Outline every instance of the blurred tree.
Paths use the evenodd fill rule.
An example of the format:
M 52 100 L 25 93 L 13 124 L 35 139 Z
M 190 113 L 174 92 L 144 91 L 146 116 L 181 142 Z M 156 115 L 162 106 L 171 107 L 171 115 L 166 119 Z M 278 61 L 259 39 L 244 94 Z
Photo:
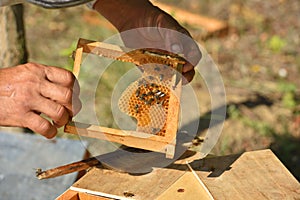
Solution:
M 23 4 L 18 4 L 11 6 L 0 7 L 0 48 L 1 46 L 0 53 L 0 68 L 15 66 L 21 64 L 25 63 L 27 60 L 27 54 L 25 42 L 25 35 L 23 19 Z M 9 128 L 9 132 L 11 129 L 13 128 Z
M 0 8 L 0 28 L 1 32 L 0 37 L 0 43 L 1 47 L 0 54 L 0 67 L 5 67 L 14 66 L 23 63 L 27 62 L 27 53 L 25 45 L 25 36 L 23 18 L 23 5 L 21 4 L 10 6 Z

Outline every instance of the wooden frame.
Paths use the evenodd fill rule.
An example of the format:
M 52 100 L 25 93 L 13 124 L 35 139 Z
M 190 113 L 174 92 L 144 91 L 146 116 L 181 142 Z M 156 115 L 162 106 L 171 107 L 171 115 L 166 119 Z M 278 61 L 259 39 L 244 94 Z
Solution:
M 166 132 L 165 136 L 152 135 L 145 133 L 134 131 L 127 131 L 87 124 L 83 124 L 78 122 L 70 122 L 65 127 L 65 132 L 93 138 L 115 142 L 128 146 L 158 152 L 166 153 L 166 157 L 172 159 L 175 153 L 176 137 L 178 126 L 181 88 L 182 82 L 181 77 L 175 74 L 173 80 L 172 94 L 170 95 L 168 112 L 166 122 Z M 131 51 L 126 48 L 114 45 L 82 39 L 79 39 L 75 53 L 73 73 L 78 78 L 79 76 L 83 53 L 89 53 L 122 61 L 134 63 L 139 66 L 149 63 L 154 63 L 163 64 L 171 66 L 180 72 L 181 72 L 182 67 L 185 63 L 184 59 L 174 54 L 167 54 L 168 56 L 163 55 L 167 52 L 160 53 L 155 52 L 145 53 L 146 50 L 140 50 L 140 49 Z

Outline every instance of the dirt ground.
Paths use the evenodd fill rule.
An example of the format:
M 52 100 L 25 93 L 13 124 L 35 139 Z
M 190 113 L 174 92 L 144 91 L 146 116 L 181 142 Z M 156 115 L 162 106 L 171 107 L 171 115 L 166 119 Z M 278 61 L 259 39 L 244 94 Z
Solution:
M 278 0 L 268 1 L 246 0 L 166 0 L 160 1 L 188 10 L 193 13 L 199 14 L 225 21 L 229 27 L 227 33 L 204 38 L 201 27 L 186 26 L 196 40 L 202 44 L 217 64 L 221 73 L 225 85 L 227 100 L 227 116 L 221 136 L 212 153 L 218 155 L 222 155 L 269 148 L 273 151 L 298 180 L 300 180 L 300 76 L 300 2 L 296 0 Z M 81 37 L 100 41 L 115 33 L 115 29 L 100 16 L 84 6 L 58 10 L 47 10 L 30 5 L 26 5 L 25 19 L 27 32 L 27 44 L 31 61 L 64 67 L 70 69 L 70 63 L 69 56 L 74 48 L 77 39 Z M 200 103 L 204 110 L 210 97 L 203 95 Z M 196 84 L 200 93 L 205 93 L 203 84 Z

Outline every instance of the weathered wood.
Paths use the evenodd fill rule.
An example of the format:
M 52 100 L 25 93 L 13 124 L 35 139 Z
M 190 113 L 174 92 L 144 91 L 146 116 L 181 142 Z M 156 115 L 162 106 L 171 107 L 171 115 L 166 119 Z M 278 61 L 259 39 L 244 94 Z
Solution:
M 190 165 L 209 191 L 209 193 L 205 193 L 205 188 L 197 181 L 197 177 L 193 176 L 186 165 L 180 164 L 173 164 L 166 168 L 154 168 L 152 172 L 144 175 L 131 175 L 103 169 L 94 168 L 72 186 L 74 187 L 99 192 L 105 197 L 114 195 L 120 198 L 125 198 L 125 194 L 133 194 L 133 199 L 179 199 L 198 199 L 202 197 L 205 199 L 211 199 L 211 197 L 215 199 L 264 199 L 268 200 L 275 199 L 300 199 L 300 184 L 290 173 L 270 150 L 263 150 L 261 151 L 247 152 L 242 154 L 226 156 L 207 158 L 195 161 Z M 193 197 L 198 194 L 196 198 Z
M 165 200 L 169 199 L 176 200 L 188 199 L 193 200 L 193 199 L 210 200 L 212 199 L 210 194 L 201 186 L 195 177 L 192 172 L 187 172 L 182 176 L 172 185 L 163 193 L 156 199 L 159 200 Z
M 88 159 L 76 162 L 58 167 L 44 171 L 38 172 L 36 173 L 38 179 L 44 179 L 53 178 L 67 174 L 80 171 L 89 169 L 89 168 L 97 165 L 101 163 L 94 157 Z
M 124 173 L 115 172 L 110 170 L 94 168 L 87 174 L 81 179 L 73 185 L 73 187 L 91 190 L 101 192 L 104 197 L 112 198 L 110 197 L 115 196 L 122 198 L 126 198 L 126 195 L 131 194 L 133 195 L 134 199 L 155 199 L 162 193 L 166 190 L 180 178 L 186 171 L 179 171 L 175 169 L 156 169 L 149 173 L 144 175 L 138 176 L 134 176 Z
M 92 195 L 85 193 L 78 193 L 79 199 L 80 200 L 106 200 L 108 199 L 100 196 Z
M 210 191 L 215 199 L 284 199 L 300 199 L 300 184 L 292 175 L 272 152 L 271 150 L 263 150 L 259 151 L 248 152 L 235 156 L 227 156 L 223 161 L 222 157 L 218 158 L 210 158 L 194 162 L 192 165 L 193 168 Z
M 89 194 L 82 192 L 80 192 L 72 190 L 67 190 L 67 191 L 55 199 L 58 200 L 106 200 L 108 199 L 100 196 L 97 196 Z
M 63 194 L 56 198 L 56 200 L 79 200 L 79 196 L 78 192 L 71 190 L 67 190 L 67 191 L 63 193 Z

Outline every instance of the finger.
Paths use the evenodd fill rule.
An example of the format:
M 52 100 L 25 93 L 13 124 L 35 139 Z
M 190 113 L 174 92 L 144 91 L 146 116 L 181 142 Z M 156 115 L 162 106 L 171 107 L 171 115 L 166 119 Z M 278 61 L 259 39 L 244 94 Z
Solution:
M 187 63 L 183 66 L 182 73 L 184 73 L 194 70 L 194 66 L 190 63 Z
M 51 82 L 47 81 L 44 81 L 41 85 L 40 91 L 41 95 L 54 101 L 56 101 L 62 104 L 71 104 L 72 100 L 73 92 L 70 88 L 61 86 L 62 85 L 55 84 Z
M 189 33 L 183 28 L 178 27 L 177 30 L 168 30 L 163 29 L 161 34 L 164 34 L 166 49 L 171 52 L 177 54 L 183 54 L 184 58 L 191 64 L 194 66 L 196 66 L 200 60 L 202 56 L 197 44 L 196 43 L 191 37 Z M 190 70 L 190 68 L 187 69 Z
M 72 117 L 79 113 L 80 109 L 81 111 L 82 105 L 82 104 L 79 98 L 80 97 L 74 97 L 73 95 L 72 104 L 62 104 L 67 110 L 69 113 L 70 117 Z
M 192 40 L 192 41 L 189 42 L 191 43 L 185 43 L 184 48 L 184 53 L 185 51 L 184 55 L 186 55 L 186 59 L 194 66 L 196 66 L 201 59 L 202 58 L 202 54 L 197 44 Z
M 48 80 L 54 83 L 56 83 L 66 87 L 73 87 L 75 82 L 75 76 L 70 71 L 60 68 L 56 67 L 48 66 L 45 71 L 46 72 L 46 76 Z
M 38 133 L 49 139 L 53 138 L 57 133 L 57 128 L 54 127 L 50 122 L 39 115 L 33 112 L 31 112 L 26 114 L 25 122 L 24 127 L 26 127 L 37 133 Z
M 195 74 L 195 70 L 190 70 L 192 71 L 189 71 L 185 73 L 183 73 L 183 85 L 185 85 L 192 81 L 193 78 Z
M 59 127 L 64 126 L 69 120 L 70 115 L 66 108 L 62 105 L 49 99 L 48 99 L 41 97 L 40 99 L 36 101 L 34 105 L 32 106 L 33 110 L 44 114 L 51 118 L 58 128 Z
M 79 98 L 78 97 L 74 97 L 76 98 L 73 98 L 72 103 L 72 109 L 71 107 L 72 111 L 72 115 L 71 115 L 72 117 L 78 114 L 82 107 L 82 104 Z
M 81 107 L 81 102 L 79 98 L 79 91 L 75 92 L 69 88 L 65 87 L 49 82 L 44 82 L 41 87 L 41 95 L 54 101 L 64 106 L 68 111 L 70 116 L 74 116 L 75 115 L 80 111 Z

